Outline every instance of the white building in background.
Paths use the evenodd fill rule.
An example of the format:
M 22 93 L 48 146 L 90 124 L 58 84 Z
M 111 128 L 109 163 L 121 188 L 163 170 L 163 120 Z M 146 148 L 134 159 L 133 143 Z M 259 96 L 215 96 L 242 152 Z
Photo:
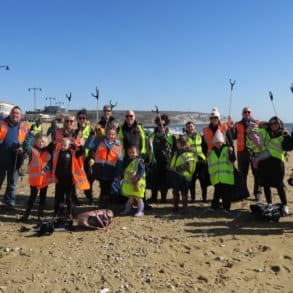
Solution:
M 5 116 L 4 117 L 9 115 L 11 110 L 11 109 L 16 105 L 9 102 L 1 101 L 0 102 L 0 117 L 1 117 Z

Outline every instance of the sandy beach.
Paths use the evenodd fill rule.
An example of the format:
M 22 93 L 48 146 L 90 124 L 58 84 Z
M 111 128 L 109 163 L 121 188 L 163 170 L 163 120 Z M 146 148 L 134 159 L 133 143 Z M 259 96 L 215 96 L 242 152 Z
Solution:
M 172 196 L 170 190 L 168 196 L 170 203 L 164 204 L 153 204 L 153 208 L 145 212 L 145 217 L 139 218 L 118 216 L 123 206 L 113 204 L 113 209 L 116 216 L 107 231 L 79 231 L 55 232 L 49 236 L 38 237 L 30 229 L 37 224 L 36 209 L 32 215 L 29 222 L 24 224 L 17 221 L 23 211 L 29 192 L 26 174 L 19 182 L 17 190 L 17 204 L 15 210 L 7 211 L 2 205 L 0 211 L 0 260 L 0 292 L 293 292 L 293 283 L 292 279 L 293 263 L 292 249 L 293 245 L 293 216 L 282 217 L 278 223 L 265 222 L 256 219 L 250 214 L 249 205 L 255 203 L 252 198 L 232 205 L 232 216 L 227 216 L 221 211 L 216 212 L 209 209 L 209 204 L 198 202 L 190 204 L 186 215 L 172 214 L 171 203 Z M 54 187 L 50 186 L 48 192 L 48 206 L 45 216 L 49 218 L 52 214 Z M 86 205 L 84 195 L 79 191 L 79 198 L 83 204 L 75 209 L 75 213 L 95 207 Z M 293 211 L 292 187 L 287 186 L 287 193 L 289 201 L 289 210 Z M 293 165 L 292 154 L 287 165 L 286 179 L 290 172 L 289 166 Z M 97 203 L 98 183 L 94 184 L 95 203 Z M 213 187 L 208 188 L 208 199 L 212 197 Z M 274 202 L 280 202 L 274 190 Z M 252 187 L 252 178 L 250 174 L 248 186 Z M 200 189 L 197 185 L 197 196 L 199 200 Z M 22 227 L 28 228 L 29 231 L 21 232 Z

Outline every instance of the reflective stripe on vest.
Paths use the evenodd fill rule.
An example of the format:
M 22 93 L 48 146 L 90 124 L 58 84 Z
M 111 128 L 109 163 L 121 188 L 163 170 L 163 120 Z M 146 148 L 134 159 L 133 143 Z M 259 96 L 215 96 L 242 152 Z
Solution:
M 208 150 L 210 150 L 214 147 L 213 140 L 214 134 L 212 130 L 207 126 L 203 128 L 203 135 L 205 142 L 207 145 Z M 217 131 L 221 132 L 222 134 L 223 132 L 221 125 L 218 125 L 218 127 Z
M 90 188 L 90 185 L 87 179 L 87 177 L 83 167 L 83 162 L 82 157 L 78 157 L 78 159 L 75 155 L 75 151 L 71 150 L 72 168 L 71 173 L 72 171 L 73 180 L 72 184 L 75 184 L 78 189 L 82 190 L 86 190 Z M 59 149 L 55 149 L 53 156 L 53 180 L 57 183 L 57 179 L 55 175 L 57 165 L 60 151 Z
M 172 157 L 170 165 L 172 169 L 181 166 L 186 163 L 188 162 L 189 164 L 189 168 L 185 170 L 183 170 L 179 172 L 175 171 L 177 173 L 184 176 L 188 181 L 190 181 L 195 170 L 196 165 L 196 161 L 193 153 L 191 152 L 184 152 L 178 156 L 175 152 L 175 155 Z
M 200 134 L 198 133 L 196 133 L 196 136 L 188 136 L 188 142 L 190 146 L 190 147 L 196 156 L 198 156 L 204 160 L 206 160 L 206 156 L 204 154 L 202 150 L 202 139 Z
M 46 151 L 41 154 L 40 151 L 33 147 L 32 150 L 32 157 L 30 162 L 28 171 L 29 173 L 29 179 L 28 181 L 31 186 L 46 186 L 50 183 L 47 182 L 47 176 L 48 174 L 43 171 L 47 164 L 50 160 L 51 159 L 51 155 Z
M 28 124 L 24 122 L 20 122 L 19 126 L 18 135 L 18 141 L 19 143 L 23 143 L 29 130 L 29 128 Z M 0 143 L 1 145 L 4 141 L 8 131 L 8 122 L 4 120 L 0 121 Z
M 212 150 L 208 157 L 208 169 L 212 185 L 217 185 L 215 184 L 222 183 L 232 185 L 234 184 L 234 179 L 233 164 L 230 162 L 229 157 L 229 151 L 227 146 L 224 146 L 219 157 L 216 154 L 214 150 Z
M 132 179 L 133 174 L 137 174 L 139 162 L 142 160 L 139 158 L 135 158 L 137 159 L 132 160 L 129 164 L 125 169 L 124 174 L 124 178 L 123 178 L 121 190 L 123 195 L 127 197 L 133 196 L 141 198 L 145 197 L 144 196 L 146 184 L 145 176 L 145 172 L 144 171 L 143 177 L 138 180 L 137 184 L 138 190 L 136 190 L 134 185 L 131 179 Z
M 122 146 L 119 145 L 115 143 L 110 150 L 105 143 L 104 139 L 99 145 L 95 153 L 95 163 L 107 164 L 113 166 L 115 166 L 118 160 L 122 155 Z
M 284 152 L 282 148 L 282 142 L 284 138 L 283 136 L 278 136 L 280 137 L 272 138 L 268 141 L 268 143 L 267 148 L 271 155 L 271 156 L 276 158 L 284 162 L 285 158 Z

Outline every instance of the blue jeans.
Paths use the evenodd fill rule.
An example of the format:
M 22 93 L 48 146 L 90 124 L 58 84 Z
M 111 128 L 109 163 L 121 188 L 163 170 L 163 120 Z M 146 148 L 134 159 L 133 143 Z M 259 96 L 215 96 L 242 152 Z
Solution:
M 4 203 L 13 206 L 15 205 L 16 187 L 19 175 L 18 169 L 15 169 L 14 166 L 7 168 L 0 167 L 0 190 L 5 179 L 5 176 L 7 176 L 7 185 L 6 190 L 4 196 Z

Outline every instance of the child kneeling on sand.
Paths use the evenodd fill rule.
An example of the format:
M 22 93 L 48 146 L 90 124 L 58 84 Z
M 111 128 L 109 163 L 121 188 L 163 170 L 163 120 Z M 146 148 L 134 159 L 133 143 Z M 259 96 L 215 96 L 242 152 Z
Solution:
M 137 203 L 138 209 L 134 216 L 139 217 L 144 215 L 144 204 L 143 200 L 145 192 L 146 183 L 145 176 L 145 166 L 142 158 L 139 156 L 137 146 L 130 146 L 127 150 L 127 154 L 129 158 L 129 162 L 126 162 L 126 167 L 124 171 L 124 174 L 121 188 L 122 194 L 126 197 L 128 197 L 128 201 L 126 203 L 124 211 L 120 214 L 125 215 L 130 214 L 133 202 L 136 201 Z

